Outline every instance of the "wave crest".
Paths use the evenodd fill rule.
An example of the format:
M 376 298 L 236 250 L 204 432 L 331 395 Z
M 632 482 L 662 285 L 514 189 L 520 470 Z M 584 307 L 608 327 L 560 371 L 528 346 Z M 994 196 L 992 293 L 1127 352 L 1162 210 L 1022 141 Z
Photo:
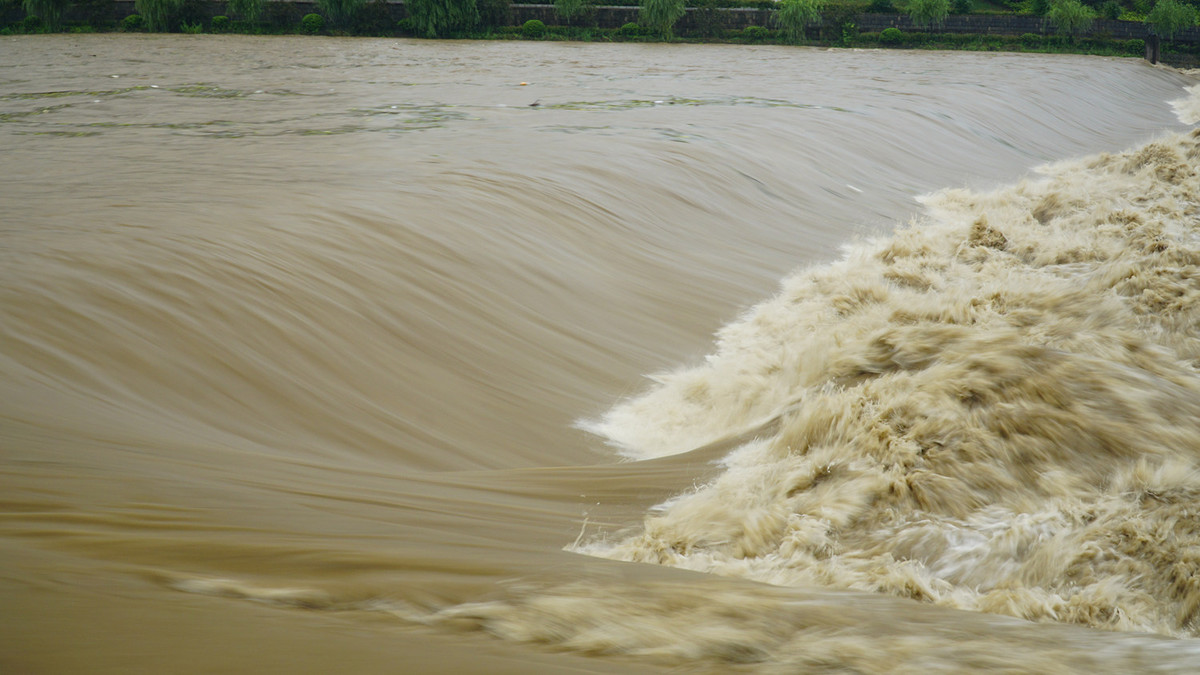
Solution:
M 1200 343 L 1196 333 L 1200 271 L 1198 132 L 1162 139 L 1122 154 L 1106 154 L 1043 168 L 1042 175 L 990 193 L 948 190 L 927 198 L 927 217 L 888 237 L 853 247 L 842 261 L 788 278 L 780 293 L 719 333 L 716 352 L 701 366 L 662 376 L 653 391 L 620 405 L 592 427 L 634 458 L 674 454 L 757 427 L 760 437 L 731 453 L 717 479 L 665 504 L 646 518 L 641 532 L 618 543 L 584 545 L 577 550 L 609 558 L 663 564 L 769 582 L 882 592 L 952 607 L 1115 629 L 1195 636 L 1200 630 L 1200 518 Z

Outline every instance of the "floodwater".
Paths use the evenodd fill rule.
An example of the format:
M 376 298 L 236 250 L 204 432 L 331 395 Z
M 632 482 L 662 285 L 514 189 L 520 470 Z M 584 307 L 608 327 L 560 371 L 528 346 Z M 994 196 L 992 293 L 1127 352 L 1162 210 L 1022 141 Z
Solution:
M 1200 184 L 1193 76 L 1133 59 L 732 46 L 471 42 L 236 36 L 61 35 L 0 38 L 0 572 L 0 670 L 6 673 L 417 672 L 1197 672 L 1200 664 Z

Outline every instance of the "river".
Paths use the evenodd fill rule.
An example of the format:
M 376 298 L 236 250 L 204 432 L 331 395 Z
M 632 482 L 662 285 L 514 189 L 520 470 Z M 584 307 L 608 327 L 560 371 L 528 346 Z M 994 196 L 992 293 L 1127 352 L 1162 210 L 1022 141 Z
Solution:
M 1192 75 L 1129 58 L 741 46 L 109 34 L 0 37 L 0 234 L 0 670 L 6 673 L 417 672 L 1196 672 L 1200 661 L 1200 204 Z

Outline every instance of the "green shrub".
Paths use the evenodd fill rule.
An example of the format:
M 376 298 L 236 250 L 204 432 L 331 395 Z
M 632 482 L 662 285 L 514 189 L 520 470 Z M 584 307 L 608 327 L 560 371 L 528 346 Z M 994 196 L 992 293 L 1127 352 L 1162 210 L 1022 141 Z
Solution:
M 899 29 L 894 27 L 890 27 L 880 32 L 880 43 L 887 45 L 895 45 L 899 44 L 903 41 L 904 33 Z
M 453 31 L 472 29 L 480 22 L 480 16 L 476 0 L 406 0 L 406 7 L 418 35 L 429 38 L 441 36 Z
M 183 5 L 183 0 L 135 0 L 135 7 L 138 13 L 144 17 L 147 29 L 154 32 L 167 32 L 170 26 L 174 26 L 176 17 Z
M 38 33 L 42 31 L 44 24 L 40 16 L 34 15 L 27 15 L 21 22 L 21 30 L 25 33 Z
M 798 41 L 806 38 L 806 26 L 818 23 L 821 19 L 821 13 L 825 4 L 825 0 L 781 0 L 778 5 L 779 9 L 773 14 L 773 19 L 790 41 Z
M 839 46 L 848 47 L 852 45 L 859 33 L 857 25 L 858 21 L 858 6 L 848 4 L 832 5 L 825 15 L 825 24 L 833 29 L 833 43 Z
M 1121 4 L 1115 0 L 1108 0 L 1100 5 L 1098 10 L 1100 17 L 1111 20 L 1118 20 L 1124 10 Z
M 766 39 L 769 35 L 768 29 L 762 26 L 755 25 L 745 26 L 742 32 L 743 37 L 751 41 L 758 42 Z
M 314 13 L 310 13 L 301 18 L 301 27 L 303 32 L 309 34 L 315 34 L 320 32 L 324 29 L 325 19 L 321 15 Z
M 211 27 L 214 32 L 223 32 L 230 29 L 231 21 L 229 17 L 224 15 L 217 15 L 212 18 L 210 23 Z
M 1144 39 L 1127 39 L 1123 45 L 1125 52 L 1131 55 L 1140 56 L 1144 54 L 1146 46 Z
M 554 0 L 555 11 L 558 17 L 570 24 L 572 18 L 579 14 L 583 8 L 583 0 Z
M 911 0 L 906 10 L 915 26 L 928 28 L 941 26 L 949 12 L 949 0 Z
M 120 26 L 121 30 L 128 32 L 133 32 L 142 30 L 145 25 L 144 17 L 139 14 L 132 14 L 122 19 Z
M 1027 48 L 1035 48 L 1041 45 L 1042 39 L 1040 35 L 1032 33 L 1024 33 L 1019 38 L 1022 45 Z
M 180 31 L 186 34 L 199 34 L 203 33 L 203 25 L 200 23 L 194 23 L 190 24 L 186 22 L 180 24 Z
M 1050 11 L 1050 0 L 1028 0 L 1028 12 L 1033 15 L 1038 16 L 1044 16 Z
M 971 13 L 973 8 L 971 0 L 952 0 L 951 7 L 951 12 L 955 14 L 967 14 Z
M 685 14 L 685 0 L 641 0 L 639 16 L 639 24 L 652 29 L 664 37 L 671 37 L 674 24 Z
M 641 28 L 638 23 L 628 22 L 617 29 L 616 34 L 619 36 L 628 38 L 638 36 L 641 32 Z
M 1196 11 L 1192 6 L 1182 4 L 1174 0 L 1159 0 L 1147 16 L 1146 20 L 1154 34 L 1161 37 L 1169 42 L 1182 29 L 1195 25 L 1196 21 Z
M 398 21 L 396 25 L 396 30 L 403 34 L 410 35 L 414 33 L 414 26 L 411 18 L 405 18 Z
M 23 0 L 23 6 L 28 18 L 33 17 L 40 19 L 39 25 L 44 25 L 48 31 L 57 31 L 60 26 L 63 12 L 67 5 L 67 0 Z
M 535 19 L 526 21 L 522 26 L 521 31 L 522 36 L 526 38 L 539 38 L 544 36 L 546 32 L 546 27 L 543 21 Z
M 887 14 L 893 14 L 897 12 L 895 6 L 891 0 L 871 0 L 864 11 L 868 13 Z
M 1087 30 L 1091 25 L 1095 17 L 1094 11 L 1077 0 L 1055 0 L 1046 15 L 1048 20 L 1059 32 L 1067 35 L 1073 40 L 1075 36 Z

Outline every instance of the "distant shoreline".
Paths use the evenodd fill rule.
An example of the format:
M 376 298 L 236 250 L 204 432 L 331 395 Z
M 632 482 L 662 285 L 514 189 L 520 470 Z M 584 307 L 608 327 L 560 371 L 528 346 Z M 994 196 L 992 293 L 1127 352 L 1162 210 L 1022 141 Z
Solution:
M 1040 53 L 1066 53 L 1118 57 L 1148 57 L 1145 42 L 1154 38 L 1145 22 L 1098 19 L 1073 38 L 1058 34 L 1044 17 L 1018 14 L 951 14 L 937 28 L 918 28 L 906 14 L 827 11 L 821 23 L 810 27 L 808 39 L 789 41 L 772 23 L 773 10 L 751 7 L 688 7 L 669 38 L 638 24 L 638 6 L 592 5 L 569 23 L 560 19 L 553 4 L 510 4 L 501 17 L 491 16 L 488 23 L 471 30 L 449 32 L 441 37 L 451 39 L 515 39 L 557 41 L 723 43 L 865 48 L 883 48 Z M 232 13 L 224 0 L 192 0 L 186 3 L 172 32 L 195 33 L 304 34 L 388 37 L 423 37 L 414 31 L 402 0 L 372 0 L 363 5 L 354 24 L 336 26 L 325 20 L 305 23 L 305 17 L 321 14 L 316 2 L 308 0 L 267 0 L 263 16 L 253 24 L 229 18 Z M 95 9 L 96 5 L 72 5 L 65 13 L 59 31 L 48 31 L 38 21 L 27 18 L 17 3 L 0 14 L 0 34 L 9 35 L 49 32 L 144 32 L 146 26 L 129 18 L 137 13 L 134 0 L 118 0 Z M 1157 54 L 1161 62 L 1189 67 L 1200 64 L 1200 27 L 1183 30 Z

